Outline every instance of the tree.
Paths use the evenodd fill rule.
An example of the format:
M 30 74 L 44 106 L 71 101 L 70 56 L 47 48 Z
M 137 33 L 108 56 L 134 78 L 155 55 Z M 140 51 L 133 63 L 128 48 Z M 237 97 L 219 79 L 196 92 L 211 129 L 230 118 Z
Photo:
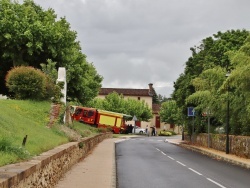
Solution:
M 250 76 L 249 72 L 250 68 L 250 35 L 245 41 L 244 45 L 236 52 L 230 52 L 229 55 L 233 68 L 230 75 L 227 80 L 226 85 L 229 86 L 230 113 L 232 114 L 230 121 L 231 128 L 231 132 L 235 134 L 250 135 L 250 115 L 249 117 L 250 111 Z
M 8 94 L 3 82 L 2 81 L 8 70 L 15 66 L 26 65 L 41 69 L 40 64 L 48 64 L 48 59 L 56 63 L 54 68 L 65 67 L 67 71 L 68 95 L 68 100 L 78 100 L 83 104 L 96 96 L 101 86 L 102 77 L 97 72 L 93 64 L 86 61 L 86 56 L 81 51 L 80 43 L 76 39 L 78 34 L 70 29 L 70 25 L 65 18 L 58 19 L 53 9 L 44 10 L 33 2 L 33 0 L 24 0 L 23 4 L 19 4 L 10 0 L 1 0 L 0 3 L 0 55 L 0 72 L 2 73 L 0 79 L 1 88 L 0 93 Z
M 160 102 L 157 94 L 154 88 L 152 88 L 153 92 L 152 101 L 153 104 L 159 104 Z
M 169 101 L 162 103 L 161 107 L 160 112 L 159 111 L 161 121 L 166 123 L 173 124 L 179 124 L 181 121 L 181 112 L 176 103 L 177 102 L 173 100 L 169 100 Z
M 184 73 L 180 75 L 174 85 L 175 90 L 172 95 L 172 97 L 176 102 L 178 106 L 182 111 L 183 115 L 186 115 L 186 111 L 188 106 L 192 106 L 196 107 L 196 110 L 200 113 L 204 110 L 205 106 L 211 106 L 216 114 L 217 122 L 223 122 L 225 118 L 226 101 L 227 97 L 226 93 L 224 88 L 225 88 L 227 82 L 225 76 L 225 74 L 228 69 L 233 70 L 234 66 L 230 60 L 230 55 L 238 51 L 244 43 L 246 39 L 249 35 L 249 32 L 245 30 L 231 30 L 223 33 L 219 32 L 211 37 L 204 39 L 199 46 L 196 46 L 189 49 L 192 51 L 192 55 L 187 61 Z M 202 122 L 198 122 L 198 124 L 202 124 Z M 210 99 L 206 99 L 207 96 Z
M 152 111 L 144 100 L 140 101 L 133 99 L 127 98 L 129 99 L 124 99 L 123 95 L 119 95 L 118 93 L 114 92 L 106 96 L 105 99 L 95 99 L 87 103 L 87 106 L 92 107 L 99 108 L 99 109 L 111 111 L 125 114 L 133 116 L 135 115 L 139 121 L 148 121 L 152 118 Z

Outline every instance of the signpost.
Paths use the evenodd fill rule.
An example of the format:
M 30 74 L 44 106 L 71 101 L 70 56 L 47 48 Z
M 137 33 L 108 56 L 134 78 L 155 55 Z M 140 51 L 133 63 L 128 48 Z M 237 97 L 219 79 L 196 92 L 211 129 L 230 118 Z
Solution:
M 194 136 L 194 121 L 195 111 L 194 107 L 188 107 L 188 115 L 189 117 L 193 117 L 192 120 L 193 121 L 192 128 L 192 142 L 193 144 Z
M 191 116 L 195 116 L 195 112 L 194 107 L 188 107 L 188 116 L 190 117 Z
M 210 119 L 212 114 L 210 108 L 209 110 L 209 106 L 204 113 L 202 113 L 203 116 L 207 116 L 208 120 L 208 142 L 207 145 L 209 149 L 210 146 Z

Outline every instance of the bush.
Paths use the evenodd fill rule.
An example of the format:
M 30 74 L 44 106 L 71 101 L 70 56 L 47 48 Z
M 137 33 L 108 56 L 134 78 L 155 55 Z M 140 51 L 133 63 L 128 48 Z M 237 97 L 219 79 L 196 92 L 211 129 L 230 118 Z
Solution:
M 8 72 L 6 76 L 6 85 L 9 89 L 9 91 L 14 93 L 15 98 L 20 99 L 27 99 L 40 100 L 45 98 L 46 94 L 46 82 L 47 78 L 45 74 L 41 71 L 32 67 L 29 67 L 22 66 L 18 67 L 15 67 Z
M 161 136 L 172 136 L 173 134 L 171 131 L 161 130 L 158 135 Z

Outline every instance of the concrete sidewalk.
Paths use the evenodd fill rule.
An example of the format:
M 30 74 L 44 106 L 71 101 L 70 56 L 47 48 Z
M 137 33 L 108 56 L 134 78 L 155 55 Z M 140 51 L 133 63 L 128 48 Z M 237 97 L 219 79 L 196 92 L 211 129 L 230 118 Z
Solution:
M 71 170 L 67 172 L 64 176 L 58 183 L 55 187 L 58 188 L 84 188 L 82 187 L 91 188 L 116 188 L 116 178 L 115 155 L 115 142 L 119 140 L 115 138 L 111 138 L 103 141 L 97 145 L 89 155 L 80 162 L 74 166 L 73 166 Z
M 116 180 L 115 147 L 115 143 L 120 141 L 124 139 L 128 139 L 130 137 L 123 137 L 119 138 L 113 138 L 107 139 L 98 144 L 88 156 L 84 160 L 73 166 L 71 170 L 67 172 L 64 176 L 55 187 L 58 188 L 70 188 L 68 187 L 77 188 L 81 188 L 85 187 L 90 188 L 116 188 Z M 218 151 L 213 149 L 201 147 L 190 145 L 184 142 L 180 139 L 166 139 L 169 143 L 178 145 L 194 151 L 199 152 L 217 159 L 226 161 L 246 168 L 250 168 L 250 159 L 241 158 L 234 155 L 229 154 L 225 154 L 225 152 Z

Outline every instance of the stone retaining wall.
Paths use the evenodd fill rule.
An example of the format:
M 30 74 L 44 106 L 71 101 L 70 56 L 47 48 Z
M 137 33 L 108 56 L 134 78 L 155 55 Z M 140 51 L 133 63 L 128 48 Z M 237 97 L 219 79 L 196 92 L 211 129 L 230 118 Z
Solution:
M 240 157 L 242 157 L 250 159 L 250 137 L 248 136 L 241 136 L 229 135 L 229 152 Z M 220 151 L 224 151 L 225 153 L 226 145 L 226 135 L 222 134 L 210 134 L 210 138 L 209 140 L 211 149 L 212 148 Z M 201 146 L 208 147 L 208 134 L 204 133 L 196 135 L 195 136 L 193 142 L 193 144 L 196 144 Z M 190 141 L 190 136 L 185 135 L 185 140 Z
M 100 142 L 107 138 L 111 138 L 113 134 L 101 134 L 96 136 L 84 139 L 79 142 L 71 142 L 57 147 L 38 156 L 33 158 L 30 160 L 25 162 L 7 165 L 0 168 L 0 188 L 41 188 L 54 187 L 60 179 L 64 173 L 68 171 L 73 165 L 77 163 L 82 159 Z

